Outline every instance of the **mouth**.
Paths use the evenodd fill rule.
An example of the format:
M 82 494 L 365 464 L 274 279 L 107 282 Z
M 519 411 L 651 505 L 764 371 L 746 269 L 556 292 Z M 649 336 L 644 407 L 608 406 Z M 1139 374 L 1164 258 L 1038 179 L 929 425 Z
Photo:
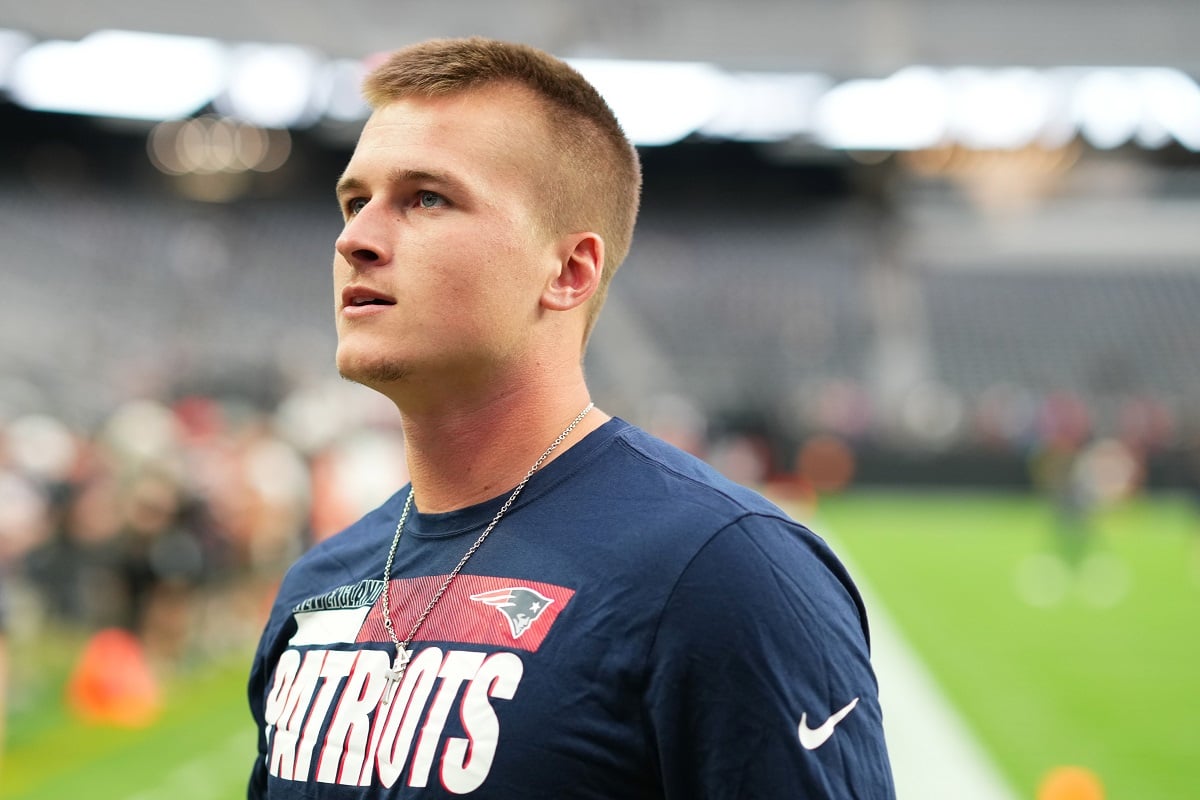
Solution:
M 382 293 L 360 286 L 349 286 L 343 289 L 341 297 L 343 309 L 358 308 L 372 306 L 391 306 L 396 304 L 395 299 Z

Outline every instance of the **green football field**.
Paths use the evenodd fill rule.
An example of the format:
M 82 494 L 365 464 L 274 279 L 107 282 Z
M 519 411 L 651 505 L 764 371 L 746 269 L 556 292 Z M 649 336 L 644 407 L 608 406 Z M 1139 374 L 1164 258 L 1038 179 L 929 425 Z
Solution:
M 1142 500 L 1105 511 L 1094 518 L 1088 550 L 1067 570 L 1049 504 L 1023 496 L 979 495 L 929 495 L 897 493 L 848 496 L 824 500 L 812 517 L 816 527 L 825 526 L 860 571 L 1019 795 L 1033 798 L 1044 775 L 1056 766 L 1079 765 L 1097 774 L 1110 800 L 1180 800 L 1200 796 L 1200 725 L 1195 721 L 1200 699 L 1200 519 L 1183 499 Z
M 197 668 L 168 682 L 164 688 L 164 710 L 152 726 L 137 729 L 85 725 L 71 715 L 63 700 L 63 688 L 72 659 L 63 646 L 71 639 L 59 638 L 38 644 L 39 672 L 22 679 L 12 692 L 26 695 L 15 698 L 8 725 L 6 752 L 0 766 L 0 798 L 7 800 L 57 800 L 86 797 L 95 800 L 220 800 L 244 798 L 246 781 L 255 746 L 245 699 L 246 655 Z M 32 656 L 32 650 L 13 655 L 24 662 Z M 19 674 L 26 666 L 13 664 Z
M 1045 501 L 1027 496 L 860 492 L 823 500 L 815 511 L 796 513 L 831 538 L 857 568 L 1021 797 L 1033 798 L 1041 777 L 1058 765 L 1086 766 L 1102 780 L 1108 800 L 1180 800 L 1198 796 L 1200 679 L 1200 521 L 1184 501 L 1170 498 L 1144 499 L 1108 511 L 1096 518 L 1090 549 L 1069 571 L 1058 556 L 1053 515 Z M 0 766 L 0 800 L 50 800 L 84 797 L 94 800 L 223 800 L 241 797 L 254 743 L 244 699 L 245 654 L 189 668 L 165 685 L 166 710 L 153 726 L 136 730 L 84 726 L 63 707 L 62 686 L 73 657 L 74 640 L 62 636 L 15 644 L 6 752 Z

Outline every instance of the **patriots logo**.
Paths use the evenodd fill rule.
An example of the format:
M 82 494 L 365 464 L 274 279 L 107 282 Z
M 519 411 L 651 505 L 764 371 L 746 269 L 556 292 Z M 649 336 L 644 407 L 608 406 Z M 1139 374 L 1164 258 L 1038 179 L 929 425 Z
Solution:
M 514 639 L 520 638 L 543 613 L 553 600 L 528 587 L 510 587 L 471 595 L 470 599 L 496 608 L 507 620 Z

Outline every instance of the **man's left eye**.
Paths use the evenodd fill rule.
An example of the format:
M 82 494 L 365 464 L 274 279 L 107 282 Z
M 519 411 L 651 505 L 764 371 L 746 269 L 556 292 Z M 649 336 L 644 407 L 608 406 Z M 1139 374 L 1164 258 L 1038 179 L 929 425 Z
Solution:
M 417 198 L 419 205 L 423 208 L 432 208 L 439 207 L 446 204 L 445 199 L 440 195 L 431 191 L 420 191 Z

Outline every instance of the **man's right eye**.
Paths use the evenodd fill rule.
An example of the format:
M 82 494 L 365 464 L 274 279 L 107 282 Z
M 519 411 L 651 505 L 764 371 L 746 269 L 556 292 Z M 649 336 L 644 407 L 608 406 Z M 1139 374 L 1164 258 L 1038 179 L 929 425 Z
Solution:
M 353 216 L 361 212 L 361 211 L 366 205 L 368 201 L 366 198 L 353 198 L 346 203 L 346 210 L 347 216 Z

